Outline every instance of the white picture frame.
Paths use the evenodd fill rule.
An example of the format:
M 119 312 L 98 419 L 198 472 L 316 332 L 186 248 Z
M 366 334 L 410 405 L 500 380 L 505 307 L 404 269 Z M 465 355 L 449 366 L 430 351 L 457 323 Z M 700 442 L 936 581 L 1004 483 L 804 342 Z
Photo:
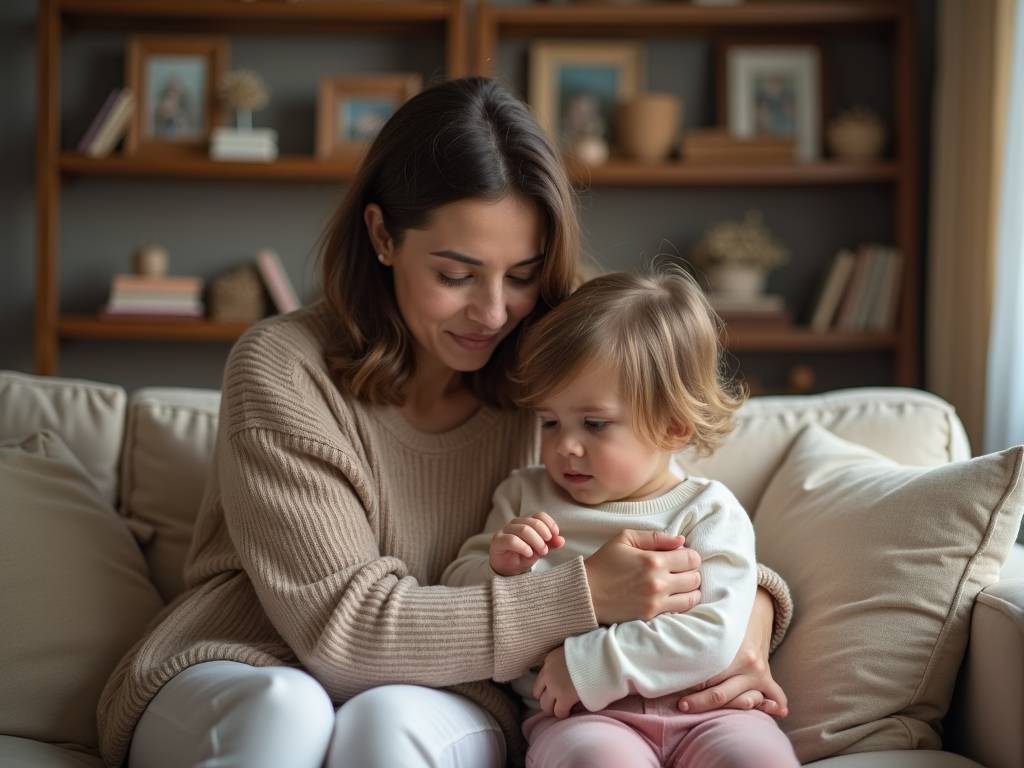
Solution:
M 795 157 L 801 162 L 813 162 L 821 156 L 822 73 L 820 49 L 813 45 L 735 45 L 726 49 L 727 124 L 731 135 L 747 140 L 759 136 L 791 136 L 796 142 Z

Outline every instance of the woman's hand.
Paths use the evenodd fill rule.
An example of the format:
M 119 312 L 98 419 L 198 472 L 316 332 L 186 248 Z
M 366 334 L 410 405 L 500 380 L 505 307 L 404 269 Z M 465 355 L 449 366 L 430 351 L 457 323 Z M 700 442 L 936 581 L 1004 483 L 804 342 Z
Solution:
M 665 612 L 685 612 L 701 602 L 700 575 L 697 571 L 701 561 L 698 553 L 691 549 L 683 548 L 684 536 L 671 537 L 660 531 L 635 531 L 626 529 L 606 542 L 600 549 L 584 561 L 592 600 L 598 624 L 607 625 L 636 620 L 647 621 Z
M 758 709 L 776 717 L 785 717 L 788 713 L 788 703 L 785 693 L 772 677 L 768 662 L 774 618 L 774 605 L 770 594 L 762 588 L 758 588 L 752 613 L 745 636 L 736 657 L 727 669 L 681 698 L 678 704 L 680 711 L 688 713 L 698 713 L 720 708 L 748 709 Z

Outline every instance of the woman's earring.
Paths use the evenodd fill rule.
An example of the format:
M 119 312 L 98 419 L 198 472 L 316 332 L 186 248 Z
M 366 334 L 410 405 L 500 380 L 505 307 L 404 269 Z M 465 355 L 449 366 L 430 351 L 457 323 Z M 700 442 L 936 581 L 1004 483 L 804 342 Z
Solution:
M 385 256 L 382 254 L 377 254 L 378 261 L 382 264 L 386 263 L 385 262 Z

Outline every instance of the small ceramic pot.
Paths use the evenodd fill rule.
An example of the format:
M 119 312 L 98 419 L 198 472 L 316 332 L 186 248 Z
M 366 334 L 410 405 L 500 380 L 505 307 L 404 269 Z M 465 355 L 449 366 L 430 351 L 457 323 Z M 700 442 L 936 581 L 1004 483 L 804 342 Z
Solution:
M 717 264 L 708 267 L 705 271 L 714 293 L 720 295 L 726 294 L 737 297 L 754 297 L 764 293 L 768 273 L 763 269 L 747 265 L 733 264 Z
M 682 119 L 683 103 L 677 96 L 665 93 L 646 93 L 620 105 L 617 112 L 618 143 L 625 156 L 643 163 L 657 163 L 667 159 L 677 138 Z
M 608 160 L 609 152 L 608 144 L 602 137 L 584 137 L 579 139 L 572 145 L 570 152 L 574 158 L 586 165 L 592 167 L 603 165 Z
M 163 247 L 153 244 L 148 244 L 139 248 L 133 255 L 133 269 L 136 274 L 154 277 L 161 277 L 166 275 L 168 270 L 168 253 Z
M 881 155 L 886 139 L 885 127 L 876 119 L 849 116 L 835 119 L 827 126 L 826 137 L 829 149 L 833 155 L 840 159 L 855 162 L 866 162 L 876 159 Z

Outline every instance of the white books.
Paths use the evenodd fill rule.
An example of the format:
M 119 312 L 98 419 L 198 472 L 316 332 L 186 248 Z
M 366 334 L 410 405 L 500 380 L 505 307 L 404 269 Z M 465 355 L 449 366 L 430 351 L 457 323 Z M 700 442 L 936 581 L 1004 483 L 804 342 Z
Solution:
M 150 302 L 109 302 L 104 308 L 104 313 L 109 316 L 125 315 L 138 316 L 196 317 L 202 317 L 205 311 L 203 303 L 199 302 L 186 306 L 162 305 Z
M 888 249 L 880 245 L 869 245 L 868 250 L 868 262 L 863 292 L 857 302 L 850 326 L 851 330 L 861 331 L 866 329 L 874 311 L 886 272 L 888 261 Z
M 213 130 L 209 152 L 211 159 L 223 161 L 249 161 L 270 162 L 278 157 L 277 132 L 269 128 L 241 130 L 221 127 Z
M 277 253 L 269 249 L 264 249 L 257 254 L 256 259 L 257 268 L 278 311 L 283 314 L 292 311 L 301 307 L 301 303 Z
M 890 331 L 895 329 L 900 289 L 902 284 L 903 258 L 901 251 L 890 248 L 888 251 L 887 270 L 879 295 L 876 307 L 866 329 L 877 331 Z
M 835 256 L 810 321 L 811 328 L 816 332 L 826 332 L 831 327 L 843 295 L 849 283 L 856 257 L 852 251 L 843 249 Z

